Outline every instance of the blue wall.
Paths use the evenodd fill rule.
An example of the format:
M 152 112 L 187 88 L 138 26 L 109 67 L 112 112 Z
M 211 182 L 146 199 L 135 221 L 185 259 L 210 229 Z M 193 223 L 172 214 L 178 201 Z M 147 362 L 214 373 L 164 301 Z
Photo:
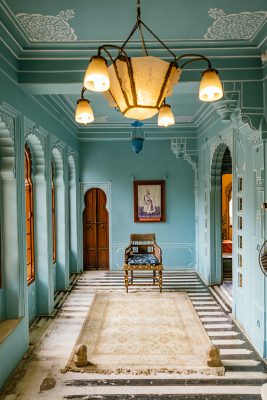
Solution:
M 22 91 L 14 79 L 9 78 L 0 68 L 0 139 L 1 143 L 0 150 L 1 159 L 0 170 L 0 183 L 1 235 L 12 237 L 12 240 L 1 241 L 1 247 L 2 289 L 0 289 L 0 330 L 1 320 L 14 319 L 20 319 L 19 323 L 9 336 L 0 342 L 0 389 L 28 348 L 29 338 L 29 323 L 38 313 L 48 315 L 52 313 L 54 308 L 54 286 L 53 277 L 51 228 L 52 224 L 51 203 L 51 170 L 52 148 L 55 148 L 62 165 L 58 166 L 62 177 L 62 183 L 66 189 L 64 193 L 66 206 L 65 211 L 66 221 L 69 217 L 68 200 L 69 194 L 68 190 L 69 156 L 75 159 L 74 163 L 78 164 L 76 151 L 77 145 L 76 137 L 66 132 L 66 128 L 43 109 L 33 98 Z M 39 208 L 37 214 L 40 222 L 40 209 L 43 211 L 46 239 L 40 247 L 41 238 L 39 234 L 39 244 L 35 250 L 35 263 L 40 268 L 36 268 L 36 281 L 28 287 L 26 280 L 25 209 L 24 174 L 24 148 L 26 137 L 36 149 L 32 152 L 33 170 L 37 177 L 34 188 L 35 201 L 37 194 L 37 180 L 39 187 Z M 66 226 L 65 243 L 66 252 L 69 252 L 68 222 Z M 66 261 L 64 267 L 67 283 L 69 278 L 68 266 Z M 37 229 L 44 229 L 42 224 L 38 224 L 35 219 L 35 235 Z M 5 209 L 8 203 L 12 204 L 12 211 Z M 72 171 L 72 176 L 79 172 L 77 164 L 77 171 Z M 13 230 L 11 236 L 8 226 L 12 226 Z M 3 208 L 5 215 L 3 219 Z M 41 256 L 36 255 L 42 252 Z
M 129 241 L 130 233 L 156 232 L 157 241 L 162 248 L 164 265 L 169 268 L 175 267 L 186 268 L 193 268 L 195 264 L 195 232 L 194 183 L 194 175 L 191 166 L 183 159 L 176 159 L 171 150 L 170 140 L 152 141 L 147 140 L 141 153 L 137 155 L 131 150 L 130 141 L 116 141 L 86 142 L 80 144 L 80 182 L 111 182 L 111 216 L 112 252 L 111 269 L 122 269 L 123 263 L 124 250 Z M 137 180 L 166 180 L 166 223 L 133 223 L 133 178 Z M 190 144 L 192 149 L 196 144 L 194 138 Z
M 0 389 L 8 378 L 11 373 L 17 365 L 24 355 L 28 348 L 29 341 L 29 337 L 28 320 L 24 317 L 19 323 L 16 329 L 7 337 L 3 343 L 0 343 L 0 361 L 1 359 L 0 368 Z

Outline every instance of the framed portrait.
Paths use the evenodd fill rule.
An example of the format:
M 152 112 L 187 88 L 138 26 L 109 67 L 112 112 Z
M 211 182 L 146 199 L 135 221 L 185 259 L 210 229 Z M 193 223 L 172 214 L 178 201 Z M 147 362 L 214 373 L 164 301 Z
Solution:
M 134 222 L 165 222 L 165 180 L 153 180 L 151 181 L 134 181 Z

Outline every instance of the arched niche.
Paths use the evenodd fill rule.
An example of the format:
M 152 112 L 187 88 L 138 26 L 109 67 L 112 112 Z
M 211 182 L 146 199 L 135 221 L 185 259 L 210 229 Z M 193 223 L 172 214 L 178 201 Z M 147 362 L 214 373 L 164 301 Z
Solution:
M 54 179 L 55 187 L 55 204 L 56 226 L 56 277 L 55 288 L 58 290 L 67 290 L 69 286 L 69 253 L 68 246 L 69 240 L 67 218 L 67 200 L 65 183 L 64 176 L 64 170 L 63 151 L 59 146 L 55 145 L 52 149 L 52 160 L 54 167 L 55 181 Z
M 77 226 L 77 189 L 76 174 L 75 159 L 73 154 L 68 155 L 68 173 L 69 195 L 69 257 L 70 273 L 78 273 L 78 249 Z
M 221 284 L 222 276 L 222 222 L 221 209 L 222 205 L 221 190 L 222 168 L 223 160 L 226 149 L 230 150 L 230 155 L 232 154 L 230 149 L 227 143 L 222 141 L 218 144 L 213 153 L 211 160 L 211 168 L 210 172 L 211 174 L 210 178 L 211 182 L 210 195 L 210 259 L 211 271 L 210 284 Z
M 1 258 L 2 296 L 1 300 L 3 303 L 1 319 L 8 319 L 23 317 L 25 311 L 24 306 L 24 302 L 22 305 L 21 293 L 23 293 L 24 286 L 26 282 L 26 276 L 24 276 L 25 266 L 21 261 L 19 257 L 19 224 L 18 201 L 18 186 L 16 178 L 16 158 L 14 142 L 15 136 L 15 119 L 1 111 L 0 114 L 0 199 L 1 221 Z
M 48 315 L 52 313 L 54 308 L 53 287 L 53 277 L 49 254 L 48 218 L 47 197 L 46 167 L 45 162 L 45 138 L 39 135 L 38 131 L 33 130 L 26 136 L 25 140 L 30 149 L 32 160 L 32 175 L 34 199 L 34 227 L 35 249 L 35 281 L 36 315 Z M 33 289 L 30 293 L 33 298 L 34 294 Z M 29 310 L 31 314 L 34 311 Z M 30 315 L 31 319 L 34 315 Z

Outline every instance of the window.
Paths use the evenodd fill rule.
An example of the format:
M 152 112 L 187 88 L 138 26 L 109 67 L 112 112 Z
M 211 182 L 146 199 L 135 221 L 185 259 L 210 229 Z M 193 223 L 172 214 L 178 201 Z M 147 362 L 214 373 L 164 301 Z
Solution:
M 56 225 L 55 206 L 55 193 L 54 174 L 54 167 L 52 162 L 51 164 L 51 174 L 52 180 L 51 178 L 52 192 L 52 230 L 53 248 L 53 263 L 57 262 L 56 261 Z
M 237 192 L 238 198 L 237 196 L 238 214 L 238 233 L 237 237 L 238 251 L 238 284 L 239 288 L 243 288 L 243 280 L 242 269 L 244 268 L 243 263 L 243 210 L 243 182 L 243 178 L 238 176 L 237 181 L 237 188 L 238 194 Z
M 30 148 L 26 143 L 25 148 L 25 197 L 26 219 L 26 253 L 27 275 L 27 279 L 28 285 L 33 282 L 35 278 L 34 255 L 34 221 L 33 198 L 33 188 L 31 176 L 32 170 L 32 166 Z

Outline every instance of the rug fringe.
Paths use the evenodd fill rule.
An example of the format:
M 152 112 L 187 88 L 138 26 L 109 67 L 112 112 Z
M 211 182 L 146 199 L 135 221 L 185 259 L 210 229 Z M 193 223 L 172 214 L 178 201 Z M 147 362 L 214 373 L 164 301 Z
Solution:
M 138 375 L 151 375 L 160 373 L 177 374 L 193 375 L 194 374 L 209 375 L 224 376 L 225 372 L 225 367 L 208 367 L 205 369 L 201 368 L 199 369 L 195 368 L 189 369 L 164 368 L 154 369 L 128 369 L 118 368 L 114 370 L 110 369 L 91 368 L 85 367 L 80 368 L 71 366 L 66 366 L 59 371 L 64 374 L 68 372 L 92 373 L 96 373 L 102 375 L 109 375 L 113 374 L 117 375 L 121 374 Z

